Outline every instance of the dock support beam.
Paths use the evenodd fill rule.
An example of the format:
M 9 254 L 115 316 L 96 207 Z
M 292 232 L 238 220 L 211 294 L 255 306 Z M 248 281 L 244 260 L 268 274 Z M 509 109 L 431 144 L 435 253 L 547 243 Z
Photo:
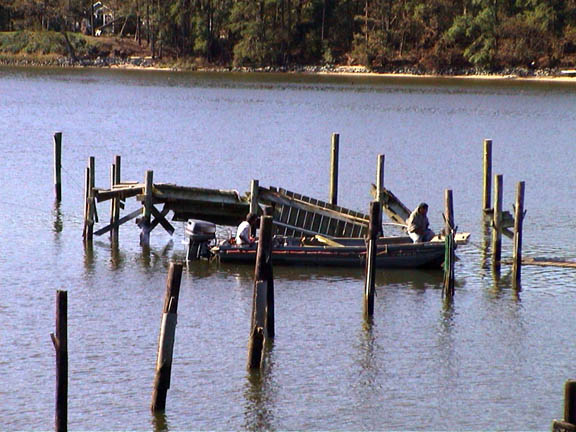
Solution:
M 249 370 L 254 369 L 260 369 L 264 367 L 264 350 L 267 339 L 274 337 L 274 285 L 271 258 L 272 246 L 272 235 L 273 221 L 271 216 L 262 216 L 260 228 L 260 238 L 257 251 L 254 281 L 253 303 L 248 350 L 248 358 L 247 367 Z
M 516 202 L 515 205 L 514 230 L 514 240 L 513 261 L 513 278 L 516 288 L 520 288 L 521 275 L 522 253 L 522 242 L 523 220 L 525 215 L 524 206 L 524 201 L 525 183 L 522 181 L 517 184 Z
M 444 279 L 443 290 L 443 297 L 446 301 L 452 299 L 454 295 L 454 273 L 455 255 L 454 251 L 455 247 L 454 237 L 455 233 L 453 203 L 453 197 L 452 190 L 445 190 L 445 209 L 444 213 L 445 225 L 444 231 L 446 236 L 445 241 Z
M 63 432 L 67 431 L 68 425 L 68 367 L 67 306 L 67 291 L 58 290 L 56 298 L 56 333 L 51 333 L 51 337 L 56 353 L 56 395 L 55 418 L 55 428 L 56 432 Z
M 151 412 L 161 412 L 165 410 L 166 404 L 167 392 L 170 387 L 171 373 L 175 335 L 177 320 L 177 311 L 182 272 L 182 263 L 172 263 L 170 265 L 167 281 L 163 312 L 159 341 L 151 407 Z
M 338 174 L 339 152 L 339 134 L 333 132 L 332 136 L 331 147 L 331 155 L 330 178 L 330 203 L 333 205 L 337 205 L 338 187 Z
M 374 314 L 375 279 L 375 275 L 377 243 L 378 234 L 380 229 L 379 221 L 381 217 L 380 204 L 377 200 L 370 202 L 370 212 L 369 227 L 367 239 L 366 259 L 365 268 L 364 306 L 364 314 L 365 318 L 371 318 Z
M 494 201 L 493 218 L 492 225 L 493 223 L 492 238 L 492 264 L 495 271 L 499 272 L 501 264 L 502 231 L 502 211 L 503 189 L 503 176 L 500 174 L 495 176 L 495 192 Z
M 62 132 L 56 132 L 53 137 L 54 145 L 54 176 L 55 192 L 55 196 L 56 202 L 61 202 L 62 198 L 61 175 L 61 171 L 62 163 L 61 165 L 62 147 Z
M 484 215 L 490 210 L 491 206 L 491 191 L 492 161 L 492 139 L 485 139 L 484 142 L 483 167 L 483 213 Z

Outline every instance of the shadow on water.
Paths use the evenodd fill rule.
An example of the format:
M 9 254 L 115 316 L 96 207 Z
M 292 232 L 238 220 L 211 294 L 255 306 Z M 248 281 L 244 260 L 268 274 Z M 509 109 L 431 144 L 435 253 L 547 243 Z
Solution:
M 245 401 L 244 418 L 244 429 L 252 431 L 270 430 L 274 430 L 275 415 L 274 417 L 276 393 L 277 395 L 277 385 L 273 378 L 273 341 L 269 341 L 266 345 L 264 356 L 266 360 L 263 368 L 259 370 L 249 370 L 247 373 L 244 394 Z

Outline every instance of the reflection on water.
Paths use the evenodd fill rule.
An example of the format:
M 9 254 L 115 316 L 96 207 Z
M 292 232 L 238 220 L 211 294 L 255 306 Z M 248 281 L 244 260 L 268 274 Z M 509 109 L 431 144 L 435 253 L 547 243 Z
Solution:
M 151 425 L 154 432 L 169 432 L 170 428 L 168 420 L 168 417 L 165 412 L 157 412 L 152 414 L 151 419 Z
M 247 372 L 244 390 L 244 422 L 243 429 L 252 431 L 275 430 L 276 421 L 274 413 L 276 408 L 275 403 L 277 395 L 277 390 L 273 375 L 273 359 L 269 358 L 272 353 L 268 352 L 266 366 L 263 370 L 252 370 Z
M 58 233 L 62 232 L 63 226 L 61 209 L 61 205 L 60 202 L 56 201 L 54 202 L 53 215 L 54 220 L 53 225 L 53 230 L 56 235 L 56 239 Z

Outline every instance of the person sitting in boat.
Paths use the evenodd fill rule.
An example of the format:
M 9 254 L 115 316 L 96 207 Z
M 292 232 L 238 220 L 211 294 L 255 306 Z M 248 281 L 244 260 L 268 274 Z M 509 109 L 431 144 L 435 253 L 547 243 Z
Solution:
M 425 203 L 420 203 L 416 209 L 412 212 L 406 222 L 408 234 L 414 243 L 428 242 L 436 235 L 429 227 L 429 222 L 427 217 L 428 205 Z
M 256 238 L 252 234 L 252 230 L 256 225 L 258 218 L 254 213 L 248 213 L 245 220 L 238 226 L 237 231 L 235 238 L 237 245 L 252 245 L 256 242 Z

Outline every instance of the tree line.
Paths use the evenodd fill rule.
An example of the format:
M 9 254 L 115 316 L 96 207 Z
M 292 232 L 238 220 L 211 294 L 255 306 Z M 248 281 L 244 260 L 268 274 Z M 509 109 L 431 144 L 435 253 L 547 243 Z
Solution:
M 203 59 L 212 64 L 260 67 L 264 66 L 283 67 L 298 65 L 333 64 L 359 64 L 378 70 L 397 69 L 404 66 L 416 66 L 422 70 L 440 72 L 470 67 L 480 70 L 498 70 L 511 67 L 534 68 L 551 68 L 568 65 L 576 56 L 576 0 L 97 0 L 2 0 L 0 7 L 0 31 L 33 30 L 81 31 L 80 23 L 87 24 L 81 29 L 93 33 L 100 26 L 98 11 L 107 10 L 114 24 L 114 34 L 123 37 L 133 37 L 143 44 L 148 44 L 155 56 L 169 52 L 178 57 Z

